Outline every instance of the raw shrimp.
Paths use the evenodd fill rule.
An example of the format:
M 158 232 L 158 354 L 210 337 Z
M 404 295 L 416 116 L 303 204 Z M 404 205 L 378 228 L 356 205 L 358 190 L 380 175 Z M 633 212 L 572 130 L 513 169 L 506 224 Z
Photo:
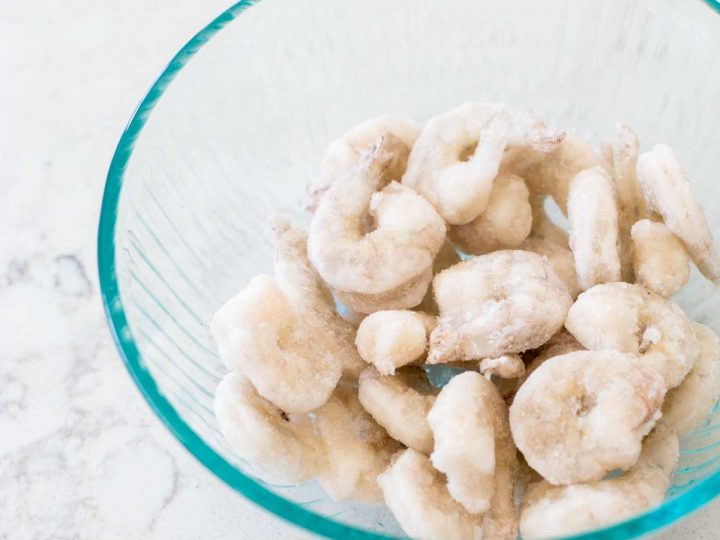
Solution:
M 568 134 L 560 144 L 537 163 L 525 168 L 518 168 L 514 172 L 524 178 L 530 190 L 535 193 L 549 195 L 553 198 L 563 213 L 567 215 L 567 202 L 570 180 L 581 171 L 598 166 L 605 166 L 602 156 L 592 147 L 576 136 Z
M 532 114 L 513 110 L 502 104 L 467 103 L 449 112 L 435 117 L 427 122 L 411 151 L 403 183 L 415 189 L 431 203 L 449 224 L 458 225 L 468 223 L 480 215 L 487 204 L 494 179 L 497 175 L 506 149 L 522 148 L 548 152 L 558 145 L 564 138 L 564 132 L 548 128 Z
M 417 540 L 479 540 L 483 538 L 482 517 L 470 515 L 461 505 L 452 498 L 446 487 L 443 475 L 434 469 L 429 458 L 416 450 L 409 448 L 397 456 L 390 467 L 378 477 L 378 483 L 382 489 L 387 505 L 407 535 Z
M 435 400 L 437 392 L 428 382 L 422 370 L 418 368 L 403 368 L 393 376 L 383 376 L 371 365 L 360 375 L 358 396 L 362 405 L 382 427 L 386 429 L 390 436 L 407 446 L 427 454 L 431 453 L 433 446 L 432 434 L 426 418 L 427 414 Z
M 491 521 L 514 521 L 513 485 L 517 469 L 516 452 L 510 433 L 505 403 L 493 384 L 478 373 L 469 371 L 456 376 L 442 389 L 428 415 L 427 419 L 433 433 L 435 444 L 431 459 L 433 466 L 447 476 L 449 494 L 472 514 L 485 514 L 485 526 Z
M 356 389 L 341 384 L 328 401 L 316 411 L 316 423 L 327 457 L 327 464 L 319 476 L 320 483 L 333 500 L 353 500 L 367 504 L 382 503 L 382 494 L 376 478 L 390 464 L 391 456 L 402 448 L 398 442 L 389 437 L 386 431 L 376 423 L 359 402 Z
M 620 281 L 621 269 L 618 248 L 618 219 L 614 191 L 609 175 L 601 166 L 581 171 L 571 180 L 567 204 L 568 218 L 570 233 L 569 243 L 574 258 L 579 287 L 585 290 L 599 283 Z
M 616 133 L 610 142 L 612 166 L 612 178 L 617 199 L 619 235 L 619 249 L 622 277 L 623 281 L 629 282 L 633 281 L 633 254 L 630 233 L 632 225 L 645 213 L 636 176 L 636 168 L 639 146 L 638 136 L 627 125 L 619 125 Z
M 382 375 L 393 375 L 396 368 L 415 362 L 425 353 L 429 334 L 435 326 L 436 320 L 434 316 L 420 312 L 404 310 L 389 311 L 378 311 L 367 316 L 359 326 L 355 342 L 361 357 L 368 363 L 374 365 Z
M 339 301 L 357 313 L 363 315 L 367 315 L 379 310 L 403 310 L 415 306 L 419 306 L 427 295 L 433 275 L 432 268 L 427 268 L 413 279 L 402 286 L 386 292 L 377 294 L 355 293 L 337 290 L 333 291 Z
M 530 191 L 529 203 L 532 211 L 532 224 L 530 237 L 537 238 L 552 242 L 563 248 L 567 248 L 569 244 L 568 232 L 552 222 L 545 209 L 545 202 L 548 196 L 544 194 L 538 194 Z
M 532 210 L 529 203 L 529 192 L 524 182 L 520 177 L 509 174 L 500 174 L 494 181 L 487 205 L 482 214 L 469 223 L 452 228 L 449 235 L 452 241 L 464 252 L 474 254 L 483 254 L 500 249 L 516 247 L 529 236 L 532 225 Z
M 657 425 L 644 442 L 639 459 L 632 468 L 620 476 L 591 483 L 562 486 L 554 486 L 544 481 L 531 485 L 527 495 L 521 506 L 520 531 L 523 539 L 549 538 L 559 537 L 599 528 L 632 517 L 661 502 L 670 483 L 670 478 L 678 460 L 678 439 L 674 432 L 661 422 Z
M 393 155 L 392 160 L 384 173 L 380 184 L 384 185 L 393 180 L 400 180 L 405 171 L 410 150 L 419 134 L 420 128 L 412 121 L 402 118 L 389 115 L 381 115 L 357 125 L 328 146 L 321 165 L 320 177 L 316 181 L 308 186 L 306 209 L 314 212 L 317 208 L 319 201 L 332 184 L 355 166 L 362 157 L 363 153 L 381 136 L 390 136 L 391 145 L 386 149 Z
M 665 393 L 665 382 L 656 372 L 646 366 L 634 355 L 608 350 L 598 351 L 577 351 L 554 357 L 541 364 L 527 379 L 517 392 L 510 408 L 510 424 L 514 441 L 530 466 L 552 484 L 561 485 L 600 480 L 606 473 L 617 468 L 627 469 L 635 463 L 640 452 L 641 440 L 650 430 L 660 416 L 660 409 Z
M 314 322 L 319 336 L 327 334 L 333 337 L 337 357 L 341 359 L 345 377 L 355 380 L 366 366 L 355 346 L 355 330 L 352 323 L 346 320 L 336 311 L 334 299 L 309 261 L 307 253 L 307 234 L 292 227 L 286 217 L 276 215 L 268 219 L 275 248 L 274 273 L 275 281 L 291 303 L 298 311 L 299 318 L 307 322 Z
M 337 180 L 326 193 L 312 219 L 308 242 L 309 258 L 320 275 L 345 305 L 357 311 L 367 313 L 370 306 L 373 312 L 380 309 L 399 309 L 416 305 L 422 300 L 432 274 L 432 264 L 445 239 L 446 225 L 429 203 L 411 189 L 393 182 L 380 192 L 374 192 L 381 185 L 382 177 L 393 157 L 385 149 L 387 136 L 369 151 L 347 175 Z M 362 223 L 369 210 L 374 218 L 374 230 L 366 233 Z M 379 305 L 369 306 L 358 301 L 364 296 L 369 300 L 380 300 Z M 412 291 L 412 297 L 402 301 Z
M 517 378 L 523 376 L 525 369 L 525 365 L 521 357 L 517 354 L 508 354 L 497 357 L 491 358 L 486 358 L 480 361 L 478 368 L 480 372 L 488 378 L 492 375 L 502 378 L 511 379 Z
M 662 223 L 643 219 L 635 223 L 631 229 L 634 274 L 637 283 L 660 295 L 667 297 L 675 293 L 687 283 L 689 276 L 689 257 L 681 241 Z
M 507 353 L 521 352 L 539 346 L 550 338 L 562 325 L 572 300 L 565 286 L 555 274 L 546 259 L 532 252 L 506 250 L 480 256 L 462 262 L 442 272 L 435 277 L 433 286 L 440 313 L 438 324 L 431 334 L 427 364 L 445 363 L 457 360 L 470 360 L 501 356 Z
M 308 415 L 288 415 L 258 394 L 249 380 L 238 371 L 226 375 L 217 388 L 214 403 L 215 415 L 221 431 L 233 451 L 259 469 L 267 481 L 290 483 L 298 483 L 306 481 L 316 476 L 324 465 L 325 456 L 321 444 Z
M 688 176 L 674 153 L 668 146 L 658 144 L 650 151 L 640 155 L 637 164 L 637 177 L 644 200 L 648 209 L 661 215 L 668 228 L 681 240 L 694 263 L 707 278 L 716 283 L 720 283 L 720 251 L 714 240 L 702 208 L 693 193 Z
M 574 259 L 572 253 L 569 249 L 549 240 L 531 237 L 524 241 L 519 247 L 520 249 L 536 253 L 546 258 L 551 267 L 556 274 L 566 286 L 568 291 L 572 298 L 576 298 L 581 291 L 577 281 Z
M 720 393 L 720 344 L 718 337 L 712 329 L 700 323 L 692 323 L 700 346 L 700 354 L 692 368 L 681 384 L 668 392 L 663 407 L 663 416 L 668 425 L 676 432 L 681 435 L 691 432 L 698 428 L 717 400 Z
M 611 283 L 596 286 L 581 294 L 569 311 L 565 326 L 585 348 L 593 350 L 609 349 L 639 355 L 642 363 L 654 369 L 665 379 L 667 388 L 677 386 L 689 371 L 699 354 L 699 347 L 690 321 L 677 305 L 639 285 L 620 283 Z
M 230 370 L 240 370 L 247 376 L 261 395 L 287 413 L 298 413 L 311 411 L 324 403 L 333 391 L 342 373 L 342 348 L 333 334 L 325 329 L 302 310 L 297 310 L 272 277 L 259 275 L 251 279 L 247 286 L 218 310 L 212 320 L 211 327 L 222 360 Z

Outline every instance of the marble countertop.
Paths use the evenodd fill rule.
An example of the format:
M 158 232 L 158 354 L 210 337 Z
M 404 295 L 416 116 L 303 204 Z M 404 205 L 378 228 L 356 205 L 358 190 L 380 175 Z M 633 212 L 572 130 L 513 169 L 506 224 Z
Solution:
M 0 185 L 0 532 L 0 539 L 265 539 L 300 539 L 312 537 L 245 501 L 198 464 L 160 424 L 136 390 L 119 359 L 106 326 L 96 285 L 95 240 L 98 211 L 106 170 L 120 132 L 142 94 L 174 51 L 191 35 L 226 6 L 229 0 L 64 0 L 46 0 L 41 11 L 35 2 L 6 0 L 0 20 Z M 720 522 L 720 499 L 657 537 L 667 540 L 716 538 Z

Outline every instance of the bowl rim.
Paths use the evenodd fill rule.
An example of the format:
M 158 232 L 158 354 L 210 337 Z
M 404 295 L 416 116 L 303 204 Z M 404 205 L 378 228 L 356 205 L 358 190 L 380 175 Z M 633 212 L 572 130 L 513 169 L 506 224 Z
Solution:
M 109 328 L 115 344 L 130 375 L 146 401 L 165 426 L 194 457 L 221 480 L 248 499 L 284 520 L 318 534 L 332 538 L 374 540 L 398 538 L 347 525 L 312 511 L 273 492 L 258 481 L 241 472 L 203 441 L 183 419 L 161 392 L 143 361 L 129 326 L 124 309 L 116 273 L 116 254 L 115 233 L 120 195 L 126 169 L 135 144 L 152 110 L 176 75 L 205 43 L 247 9 L 262 0 L 238 0 L 195 34 L 171 59 L 137 106 L 122 133 L 110 163 L 101 204 L 97 242 L 97 257 L 100 291 Z M 664 528 L 689 513 L 699 508 L 720 493 L 720 470 L 702 480 L 682 494 L 666 499 L 662 504 L 629 519 L 601 529 L 564 537 L 565 540 L 604 540 L 634 538 Z M 700 0 L 716 12 L 720 15 L 720 0 Z

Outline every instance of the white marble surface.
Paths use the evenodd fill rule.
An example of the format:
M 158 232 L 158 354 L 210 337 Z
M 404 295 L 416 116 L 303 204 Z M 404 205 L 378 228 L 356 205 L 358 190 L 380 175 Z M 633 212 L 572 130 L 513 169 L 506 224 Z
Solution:
M 0 15 L 0 160 L 0 539 L 262 539 L 311 537 L 248 503 L 201 467 L 157 421 L 128 377 L 111 342 L 101 308 L 96 279 L 95 238 L 99 204 L 107 166 L 120 132 L 141 95 L 174 51 L 195 31 L 228 4 L 227 0 L 47 0 L 43 3 L 3 0 Z M 720 500 L 660 536 L 664 540 L 717 538 L 720 524 Z

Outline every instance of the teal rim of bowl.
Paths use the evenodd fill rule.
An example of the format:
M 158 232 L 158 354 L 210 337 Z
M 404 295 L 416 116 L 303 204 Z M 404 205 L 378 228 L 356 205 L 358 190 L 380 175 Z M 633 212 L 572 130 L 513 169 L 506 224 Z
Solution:
M 152 376 L 141 360 L 141 356 L 129 327 L 123 306 L 116 275 L 116 259 L 115 232 L 119 199 L 125 171 L 136 141 L 152 110 L 176 75 L 198 50 L 220 30 L 259 0 L 240 0 L 222 13 L 191 38 L 173 57 L 138 105 L 121 136 L 110 164 L 103 195 L 98 230 L 98 266 L 100 290 L 111 333 L 125 365 L 144 398 L 165 425 L 192 455 L 224 482 L 250 500 L 285 520 L 318 534 L 332 538 L 374 540 L 398 538 L 356 528 L 313 512 L 276 494 L 257 481 L 238 470 L 201 439 L 183 419 L 160 391 Z M 720 471 L 717 471 L 687 491 L 642 514 L 602 529 L 563 538 L 567 540 L 612 540 L 632 538 L 663 528 L 708 502 L 720 492 Z M 703 0 L 707 5 L 720 14 L 720 0 Z

